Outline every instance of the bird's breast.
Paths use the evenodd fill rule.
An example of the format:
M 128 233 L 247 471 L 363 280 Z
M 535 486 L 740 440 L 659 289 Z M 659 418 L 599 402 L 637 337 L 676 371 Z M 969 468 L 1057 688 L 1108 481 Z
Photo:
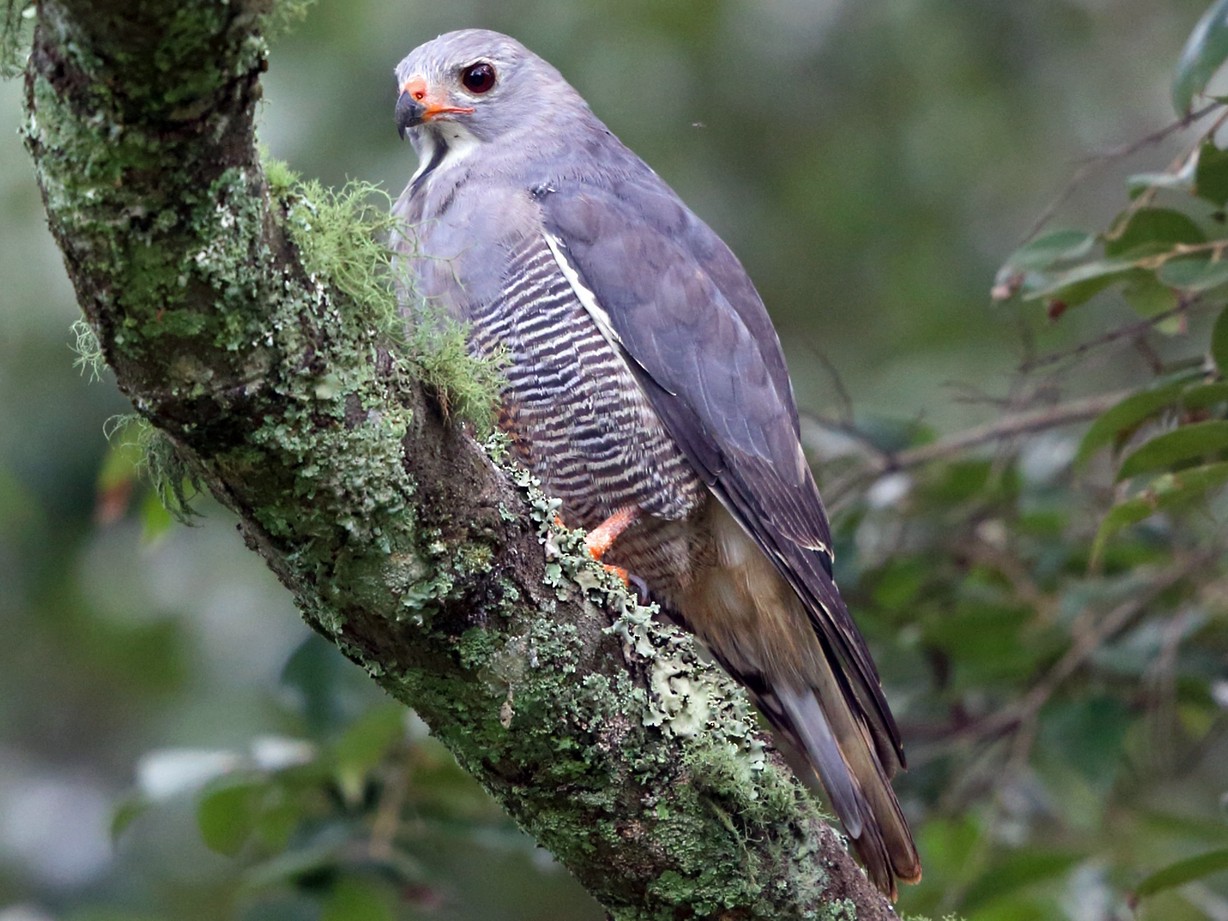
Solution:
M 471 315 L 471 348 L 478 354 L 503 357 L 505 381 L 501 419 L 522 461 L 539 476 L 547 493 L 561 500 L 564 520 L 571 526 L 592 528 L 619 508 L 634 507 L 642 512 L 641 520 L 618 539 L 607 560 L 625 566 L 657 588 L 689 571 L 693 550 L 692 519 L 711 494 L 655 412 L 626 363 L 583 306 L 542 235 L 511 254 L 502 274 L 499 295 Z

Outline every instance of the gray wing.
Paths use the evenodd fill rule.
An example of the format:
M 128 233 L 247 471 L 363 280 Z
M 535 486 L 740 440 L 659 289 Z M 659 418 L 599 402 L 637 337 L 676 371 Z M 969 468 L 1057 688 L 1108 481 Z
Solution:
M 556 258 L 571 268 L 578 293 L 623 352 L 665 426 L 716 495 L 774 563 L 809 609 L 818 635 L 845 686 L 846 696 L 861 705 L 883 764 L 903 763 L 902 746 L 870 656 L 832 580 L 831 530 L 800 446 L 797 414 L 779 342 L 762 302 L 740 263 L 724 243 L 646 166 L 634 164 L 598 182 L 579 179 L 542 185 L 536 192 Z

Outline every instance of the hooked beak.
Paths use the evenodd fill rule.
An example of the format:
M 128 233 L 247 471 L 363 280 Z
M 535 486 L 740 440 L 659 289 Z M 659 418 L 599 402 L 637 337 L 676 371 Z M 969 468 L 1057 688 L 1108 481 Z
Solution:
M 430 121 L 440 116 L 454 114 L 464 115 L 474 113 L 474 108 L 449 105 L 445 93 L 431 91 L 422 77 L 414 77 L 403 83 L 395 108 L 395 120 L 400 137 L 404 139 L 408 129 Z

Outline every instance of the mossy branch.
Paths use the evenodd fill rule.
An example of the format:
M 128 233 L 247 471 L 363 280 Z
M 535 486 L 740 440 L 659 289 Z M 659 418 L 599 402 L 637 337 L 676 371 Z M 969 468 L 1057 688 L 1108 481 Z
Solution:
M 186 469 L 238 516 L 243 534 L 293 594 L 307 621 L 425 719 L 457 759 L 618 918 L 882 918 L 890 915 L 797 782 L 764 748 L 745 698 L 720 672 L 699 660 L 688 637 L 654 619 L 586 558 L 577 535 L 556 530 L 552 502 L 503 457 L 497 437 L 485 449 L 454 416 L 489 400 L 491 371 L 466 363 L 460 331 L 403 333 L 372 232 L 384 219 L 361 186 L 334 193 L 297 181 L 281 164 L 260 164 L 251 123 L 266 55 L 260 29 L 270 14 L 268 0 L 124 0 L 42 0 L 26 76 L 26 138 L 53 231 L 93 336 L 121 388 Z

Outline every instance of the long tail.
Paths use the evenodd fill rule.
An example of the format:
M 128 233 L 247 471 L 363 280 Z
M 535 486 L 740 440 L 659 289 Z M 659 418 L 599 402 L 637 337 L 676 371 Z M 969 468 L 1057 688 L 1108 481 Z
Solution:
M 756 689 L 761 711 L 815 771 L 872 882 L 894 900 L 897 896 L 896 879 L 913 884 L 921 878 L 920 860 L 907 823 L 889 781 L 899 764 L 892 757 L 885 767 L 867 729 L 829 670 L 817 683 L 822 687 L 762 686 Z
M 820 782 L 872 881 L 894 900 L 897 880 L 915 882 L 922 876 L 919 857 L 889 780 L 903 765 L 903 748 L 875 667 L 830 575 L 830 557 L 761 526 L 755 537 L 721 507 L 714 504 L 710 522 L 716 558 L 695 575 L 689 594 L 683 594 L 679 606 L 687 621 L 729 673 L 746 686 L 788 750 L 795 752 L 799 778 Z

